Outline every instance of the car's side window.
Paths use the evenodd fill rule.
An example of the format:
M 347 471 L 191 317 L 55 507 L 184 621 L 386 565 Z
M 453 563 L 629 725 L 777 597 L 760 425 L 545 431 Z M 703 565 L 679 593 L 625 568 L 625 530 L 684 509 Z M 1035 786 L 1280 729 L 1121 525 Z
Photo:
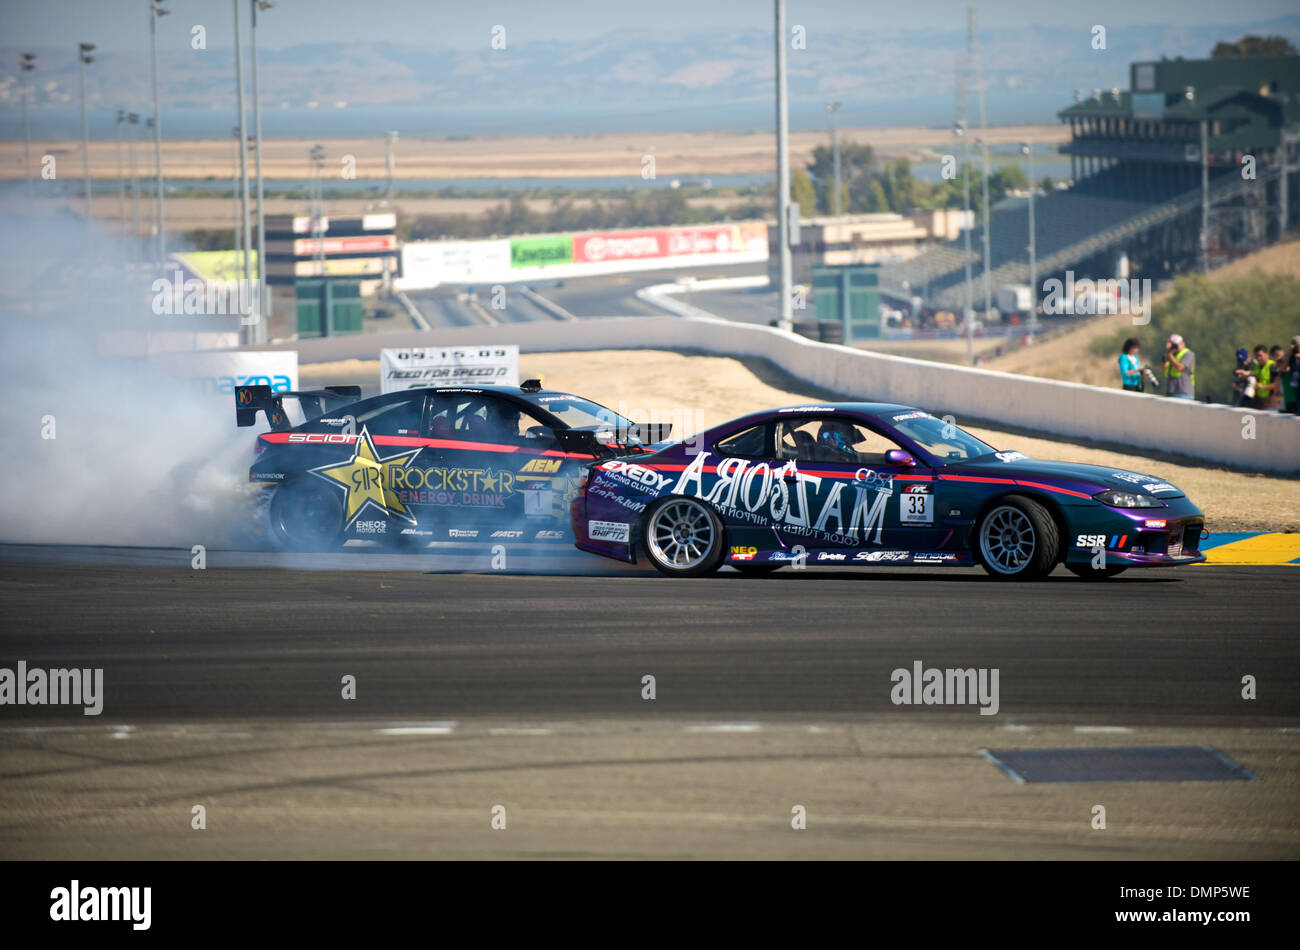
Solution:
M 769 427 L 765 424 L 760 424 L 722 438 L 715 443 L 716 451 L 721 455 L 752 459 L 770 458 Z
M 894 442 L 860 424 L 841 417 L 789 418 L 779 422 L 777 436 L 778 458 L 808 462 L 832 462 L 877 466 L 886 464 L 885 452 L 898 447 Z
M 402 435 L 419 436 L 421 432 L 421 420 L 424 404 L 424 393 L 414 393 L 404 398 L 383 398 L 375 400 L 368 400 L 353 412 L 357 432 L 365 426 L 372 435 L 384 435 L 397 436 Z
M 540 420 L 511 401 L 483 395 L 437 396 L 431 408 L 428 429 L 430 437 L 489 443 L 524 445 L 550 444 L 555 441 L 552 433 Z

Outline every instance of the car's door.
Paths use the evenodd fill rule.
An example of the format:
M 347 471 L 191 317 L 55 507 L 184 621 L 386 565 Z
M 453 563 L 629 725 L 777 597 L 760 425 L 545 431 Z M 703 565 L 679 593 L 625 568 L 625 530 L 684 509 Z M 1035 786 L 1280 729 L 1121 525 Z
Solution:
M 551 482 L 561 460 L 542 454 L 558 445 L 549 428 L 524 406 L 501 395 L 480 391 L 433 393 L 426 422 L 426 437 L 437 458 L 425 502 L 436 509 L 451 539 L 518 540 L 534 535 L 533 523 L 544 520 L 548 529 L 557 517 L 558 504 Z
M 290 433 L 290 441 L 300 440 L 309 446 L 324 446 L 330 458 L 304 459 L 304 465 L 314 476 L 327 482 L 342 494 L 344 521 L 349 537 L 378 539 L 389 534 L 389 523 L 408 523 L 413 515 L 402 499 L 408 471 L 418 470 L 425 454 L 420 433 L 426 398 L 424 391 L 406 391 L 373 397 L 348 405 L 304 426 L 316 431 Z
M 776 455 L 772 466 L 787 495 L 774 499 L 772 514 L 780 537 L 787 545 L 801 544 L 806 548 L 841 548 L 871 550 L 929 550 L 937 541 L 932 472 L 908 453 L 915 466 L 890 459 L 888 453 L 903 451 L 901 446 L 872 427 L 866 419 L 838 413 L 791 416 L 777 421 L 774 436 Z

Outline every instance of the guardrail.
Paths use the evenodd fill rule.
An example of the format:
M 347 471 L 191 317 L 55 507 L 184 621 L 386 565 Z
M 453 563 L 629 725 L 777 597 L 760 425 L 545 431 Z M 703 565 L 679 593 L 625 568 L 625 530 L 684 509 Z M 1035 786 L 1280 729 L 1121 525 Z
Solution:
M 523 352 L 610 349 L 665 349 L 767 359 L 797 379 L 855 400 L 899 402 L 962 419 L 981 420 L 1053 435 L 1125 445 L 1142 451 L 1170 453 L 1249 470 L 1300 474 L 1300 417 L 1230 408 L 969 367 L 947 365 L 818 342 L 774 328 L 710 318 L 665 316 L 526 323 L 441 329 L 432 333 L 408 332 L 324 338 L 252 348 L 262 350 L 297 349 L 300 363 L 376 357 L 382 347 L 516 343 Z

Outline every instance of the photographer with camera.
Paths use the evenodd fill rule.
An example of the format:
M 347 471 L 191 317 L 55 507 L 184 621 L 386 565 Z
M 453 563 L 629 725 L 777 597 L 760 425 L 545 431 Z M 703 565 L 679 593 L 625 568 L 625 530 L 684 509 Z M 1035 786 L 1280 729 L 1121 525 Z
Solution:
M 1194 399 L 1195 376 L 1195 355 L 1186 345 L 1181 335 L 1176 333 L 1170 335 L 1166 343 L 1162 368 L 1165 377 L 1166 395 L 1170 397 L 1190 400 Z
M 1127 391 L 1143 392 L 1143 380 L 1142 365 L 1140 357 L 1140 341 L 1136 338 L 1129 338 L 1124 342 L 1121 354 L 1118 359 L 1122 388 Z

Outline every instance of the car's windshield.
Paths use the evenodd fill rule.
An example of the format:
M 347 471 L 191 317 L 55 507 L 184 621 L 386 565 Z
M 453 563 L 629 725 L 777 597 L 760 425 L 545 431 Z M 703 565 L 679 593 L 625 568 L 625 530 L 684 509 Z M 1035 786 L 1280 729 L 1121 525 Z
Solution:
M 625 429 L 633 424 L 612 410 L 590 401 L 572 395 L 562 394 L 537 396 L 537 403 L 548 411 L 554 414 L 571 428 L 595 427 L 609 427 L 617 429 Z
M 909 411 L 896 414 L 888 418 L 898 431 L 913 441 L 934 458 L 943 461 L 959 461 L 968 460 L 995 452 L 994 448 L 952 424 L 923 412 Z

